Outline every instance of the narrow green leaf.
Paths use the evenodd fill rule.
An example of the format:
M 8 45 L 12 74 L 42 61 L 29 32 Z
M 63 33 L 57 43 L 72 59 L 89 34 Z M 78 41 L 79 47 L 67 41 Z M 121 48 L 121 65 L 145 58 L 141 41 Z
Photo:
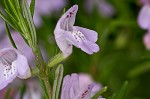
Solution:
M 105 92 L 106 92 L 108 88 L 106 86 L 104 87 L 92 97 L 92 99 L 96 99 L 100 96 Z
M 31 0 L 30 7 L 30 11 L 33 19 L 34 14 L 35 4 L 35 0 Z
M 148 61 L 144 62 L 146 61 L 143 62 L 139 64 L 134 68 L 129 71 L 128 73 L 128 77 L 133 78 L 138 76 L 146 72 L 150 71 L 150 62 Z
M 6 9 L 10 12 L 12 12 L 12 11 L 9 6 L 8 0 L 4 0 L 4 4 Z
M 5 10 L 5 11 L 11 19 L 11 21 L 14 25 L 17 30 L 17 31 L 21 32 L 21 31 L 18 25 L 18 22 L 14 16 L 6 9 Z
M 15 8 L 15 4 L 13 4 L 11 0 L 8 0 L 8 3 L 12 11 L 17 19 L 19 19 L 18 12 L 17 14 L 17 9 Z
M 115 96 L 116 98 L 116 93 L 112 93 L 114 94 L 110 97 L 107 98 L 109 99 L 116 99 Z
M 21 94 L 20 92 L 20 99 L 23 99 L 23 97 L 26 91 L 27 87 L 25 83 L 24 83 L 20 90 Z
M 20 4 L 19 0 L 14 0 L 15 6 L 16 4 L 17 9 L 21 10 Z
M 13 47 L 17 49 L 17 47 L 12 37 L 7 24 L 5 21 L 5 24 L 6 32 L 12 45 Z
M 12 22 L 0 12 L 0 17 L 5 21 L 12 27 L 16 30 L 18 30 Z
M 63 76 L 63 66 L 61 63 L 57 68 L 55 72 L 55 78 L 53 86 L 52 97 L 52 99 L 58 99 L 59 95 L 60 88 Z
M 33 46 L 35 46 L 37 42 L 36 32 L 34 24 L 30 10 L 28 4 L 26 0 L 23 0 L 23 5 L 22 3 L 24 13 L 24 17 L 25 17 L 29 26 L 30 31 L 31 35 L 32 41 Z
M 128 85 L 128 81 L 125 81 L 125 82 L 122 87 L 118 94 L 117 95 L 115 99 L 126 99 L 125 96 L 127 89 Z
M 45 96 L 46 99 L 49 99 L 48 93 L 47 92 L 46 87 L 43 80 L 39 78 L 40 82 L 41 85 L 44 92 Z

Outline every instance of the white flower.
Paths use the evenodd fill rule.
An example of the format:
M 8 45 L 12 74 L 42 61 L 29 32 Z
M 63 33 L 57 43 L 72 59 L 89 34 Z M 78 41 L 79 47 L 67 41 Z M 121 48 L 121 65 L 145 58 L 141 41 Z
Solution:
M 21 78 L 22 79 L 26 79 L 30 77 L 31 75 L 30 69 L 27 61 L 26 57 L 21 54 L 18 50 L 11 48 L 6 48 L 1 50 L 0 51 L 0 90 L 7 86 L 10 83 L 17 77 Z

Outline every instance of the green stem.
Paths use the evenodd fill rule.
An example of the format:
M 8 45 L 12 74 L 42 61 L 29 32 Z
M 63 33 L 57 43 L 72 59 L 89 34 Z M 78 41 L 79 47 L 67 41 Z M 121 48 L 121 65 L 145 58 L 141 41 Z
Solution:
M 38 69 L 39 67 L 40 72 L 39 76 L 42 78 L 45 78 L 47 74 L 46 75 L 46 71 L 45 73 L 47 67 L 45 62 L 43 58 L 40 50 L 38 46 L 35 46 L 37 47 L 33 49 L 33 53 L 34 53 L 37 65 Z
M 48 77 L 42 80 L 44 80 L 44 85 L 45 83 L 46 88 L 49 98 L 50 99 L 52 98 L 52 94 L 51 87 L 49 82 Z
M 39 74 L 39 70 L 36 66 L 35 68 L 31 69 L 31 72 L 32 76 L 38 75 Z
M 41 83 L 43 86 L 43 83 L 45 87 L 44 92 L 46 88 L 46 90 L 48 95 L 48 99 L 51 99 L 51 87 L 48 79 L 48 75 L 46 71 L 48 67 L 45 62 L 43 58 L 40 50 L 38 46 L 35 46 L 37 47 L 33 49 L 33 50 L 37 64 L 37 66 L 39 69 L 39 77 L 40 81 L 44 81 Z

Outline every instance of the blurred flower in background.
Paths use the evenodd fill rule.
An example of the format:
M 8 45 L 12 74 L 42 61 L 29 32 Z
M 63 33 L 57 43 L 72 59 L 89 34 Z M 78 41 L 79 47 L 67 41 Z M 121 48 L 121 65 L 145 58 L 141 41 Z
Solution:
M 34 20 L 35 24 L 37 27 L 41 26 L 42 22 L 42 16 L 47 16 L 53 14 L 51 13 L 55 13 L 59 11 L 64 7 L 66 3 L 65 0 L 36 0 L 35 9 L 34 16 Z M 32 0 L 28 0 L 29 2 Z
M 5 88 L 1 90 L 0 91 L 0 99 L 7 99 L 8 97 L 8 99 L 12 98 L 15 94 L 15 90 L 14 89 L 10 89 L 6 87 L 7 88 Z M 6 92 L 7 93 L 9 92 L 9 96 L 8 94 L 6 96 Z M 13 84 L 10 85 L 13 86 Z M 13 81 L 13 83 L 14 83 L 14 82 Z M 16 89 L 16 88 L 15 87 L 15 89 Z
M 138 23 L 139 25 L 142 29 L 146 29 L 149 30 L 150 28 L 150 0 L 148 4 L 148 0 L 147 3 L 142 2 L 140 3 L 144 3 L 144 4 L 139 13 L 138 19 Z M 146 1 L 145 0 L 145 2 L 146 2 Z
M 146 4 L 150 4 L 150 0 L 140 0 L 141 3 Z
M 149 50 L 150 50 L 150 32 L 149 34 L 150 30 L 150 0 L 141 0 L 141 2 L 143 5 L 143 6 L 140 11 L 139 14 L 138 18 L 138 22 L 139 26 L 143 29 L 145 29 L 149 32 L 145 34 L 143 38 L 143 42 L 145 46 L 146 49 Z
M 42 99 L 42 97 L 43 95 L 41 86 L 38 80 L 34 78 L 35 79 L 30 79 L 27 83 L 26 90 L 24 94 L 22 99 Z M 15 99 L 20 99 L 21 98 L 21 94 L 22 93 L 18 92 L 15 97 Z
M 144 43 L 145 46 L 147 50 L 150 50 L 150 33 L 149 32 L 145 34 L 143 39 Z
M 4 94 L 5 96 L 6 89 L 4 89 L 0 91 L 0 99 L 4 99 Z
M 95 83 L 92 82 L 91 84 L 91 80 L 93 80 L 89 77 L 87 76 L 89 75 L 81 74 L 81 76 L 77 74 L 71 74 L 71 77 L 70 75 L 66 75 L 63 80 L 62 90 L 61 95 L 61 99 L 92 99 L 90 98 L 96 93 L 94 92 L 93 91 L 94 86 L 97 87 L 97 83 L 95 86 Z M 100 98 L 98 99 L 102 99 L 104 98 Z M 98 89 L 94 90 L 95 91 Z M 86 81 L 83 81 L 84 80 Z M 100 86 L 99 87 L 100 89 Z M 93 95 L 92 94 L 93 92 Z
M 91 13 L 95 10 L 93 9 L 97 9 L 98 10 L 100 15 L 104 17 L 108 17 L 107 18 L 111 17 L 115 14 L 115 10 L 113 6 L 114 5 L 112 5 L 108 2 L 106 1 L 108 0 L 85 0 L 85 8 L 87 12 L 88 10 L 88 13 Z

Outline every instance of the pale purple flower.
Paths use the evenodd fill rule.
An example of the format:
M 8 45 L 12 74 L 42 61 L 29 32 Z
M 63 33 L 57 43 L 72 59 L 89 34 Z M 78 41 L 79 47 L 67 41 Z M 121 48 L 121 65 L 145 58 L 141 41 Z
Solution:
M 6 91 L 5 87 L 4 89 L 0 90 L 0 99 L 4 99 L 4 95 Z
M 55 37 L 57 44 L 58 45 L 60 49 L 63 53 L 65 57 L 69 56 L 72 52 L 72 45 L 77 46 L 75 47 L 79 48 L 85 52 L 89 54 L 94 54 L 92 53 L 97 52 L 99 51 L 99 47 L 95 42 L 97 41 L 98 37 L 97 31 L 96 33 L 95 31 L 84 28 L 77 26 L 73 26 L 75 22 L 75 19 L 78 8 L 78 5 L 75 5 L 69 9 L 59 20 L 54 31 Z
M 65 0 L 36 0 L 35 4 L 35 8 L 34 19 L 35 25 L 39 27 L 42 23 L 42 19 L 41 16 L 48 15 L 52 14 L 53 12 L 57 12 L 61 10 L 65 5 Z M 28 0 L 29 2 L 32 0 Z
M 14 41 L 20 52 L 24 54 L 27 58 L 28 59 L 28 63 L 32 66 L 36 65 L 35 64 L 35 58 L 31 48 L 29 47 L 19 33 L 15 32 L 12 31 L 11 34 Z M 0 49 L 7 48 L 5 47 L 13 48 L 13 46 L 11 44 L 9 39 L 7 35 L 6 34 L 3 38 L 3 39 L 0 40 Z M 47 56 L 46 52 L 43 48 L 43 46 L 39 46 L 41 47 L 41 50 L 44 60 L 48 61 L 47 60 Z
M 82 89 L 89 85 L 89 84 L 93 83 L 94 85 L 94 86 L 91 93 L 92 96 L 99 91 L 102 87 L 102 85 L 96 82 L 92 79 L 91 75 L 83 73 L 80 73 L 79 76 L 79 84 L 81 88 Z
M 150 4 L 150 0 L 140 0 L 141 3 L 146 4 Z
M 31 48 L 27 45 L 19 33 L 15 32 L 11 32 L 12 37 L 20 52 L 24 54 L 27 58 L 30 65 L 34 65 L 34 60 L 35 62 L 34 58 L 35 60 L 34 55 Z M 7 35 L 5 35 L 3 39 L 0 40 L 0 49 L 7 48 L 5 47 L 13 48 L 13 46 L 12 46 L 10 41 Z
M 144 36 L 143 41 L 146 49 L 149 50 L 150 50 L 150 33 L 146 33 Z
M 144 5 L 141 9 L 139 13 L 138 19 L 138 23 L 141 28 L 149 30 L 150 28 L 150 4 L 146 3 L 148 4 L 144 4 Z
M 22 79 L 26 79 L 30 77 L 31 75 L 30 69 L 27 61 L 26 57 L 23 55 L 17 50 L 13 48 L 7 48 L 0 50 L 0 90 L 2 90 L 4 88 L 10 83 L 17 77 L 21 78 Z
M 102 16 L 107 17 L 111 17 L 115 14 L 115 10 L 113 6 L 108 2 L 106 1 L 108 0 L 85 0 L 85 8 L 90 14 L 94 9 L 95 8 L 96 8 Z
M 27 82 L 27 88 L 25 94 L 23 95 L 23 99 L 42 99 L 42 94 L 43 96 L 42 91 L 42 89 L 38 80 L 37 79 L 33 79 Z M 19 91 L 15 97 L 15 99 L 20 99 L 21 94 Z
M 69 75 L 65 76 L 63 82 L 61 95 L 61 99 L 91 99 L 92 95 L 91 93 L 92 93 L 94 85 L 94 83 L 89 84 L 83 88 L 84 87 L 80 85 L 79 80 L 79 75 L 77 74 L 72 74 L 71 76 Z M 102 98 L 97 98 L 100 99 L 104 99 Z

